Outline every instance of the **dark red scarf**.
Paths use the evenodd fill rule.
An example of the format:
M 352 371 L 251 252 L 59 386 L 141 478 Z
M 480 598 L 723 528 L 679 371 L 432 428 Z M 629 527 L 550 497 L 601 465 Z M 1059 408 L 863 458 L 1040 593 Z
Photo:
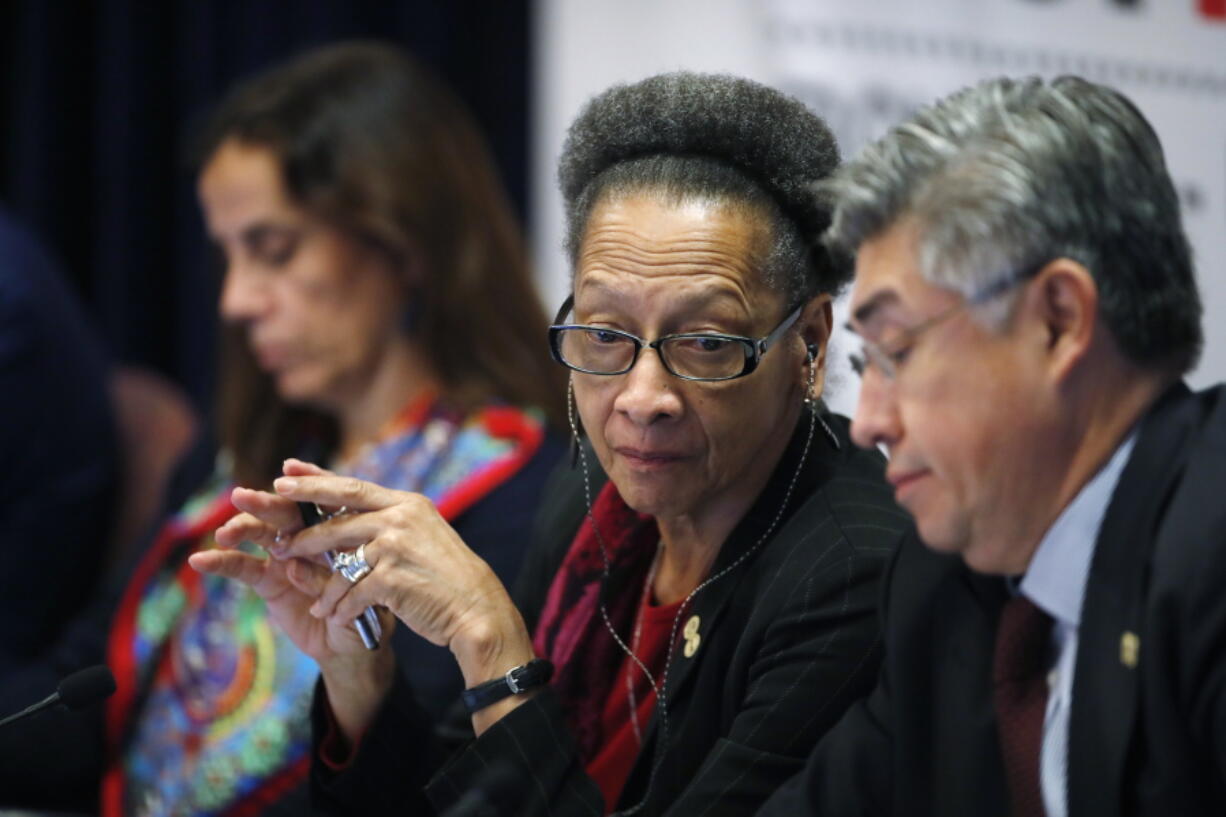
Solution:
M 572 732 L 577 738 L 583 763 L 589 762 L 602 742 L 601 713 L 625 655 L 609 633 L 600 614 L 599 605 L 604 562 L 591 519 L 585 518 L 553 581 L 534 635 L 535 653 L 552 661 L 556 671 L 551 684 L 558 696 Z M 611 481 L 606 484 L 593 503 L 592 514 L 607 549 L 610 562 L 610 580 L 605 591 L 605 604 L 610 620 L 623 640 L 629 637 L 642 588 L 659 540 L 659 531 L 653 517 L 637 513 L 625 504 Z

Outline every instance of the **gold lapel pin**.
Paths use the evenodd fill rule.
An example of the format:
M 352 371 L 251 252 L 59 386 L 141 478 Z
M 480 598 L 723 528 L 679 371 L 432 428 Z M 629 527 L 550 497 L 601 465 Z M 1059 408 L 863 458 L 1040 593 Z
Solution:
M 1136 667 L 1139 659 L 1140 639 L 1138 635 L 1130 631 L 1126 631 L 1121 635 L 1120 644 L 1120 660 L 1123 665 L 1131 669 Z
M 693 656 L 699 646 L 701 641 L 701 637 L 699 633 L 700 619 L 699 615 L 692 615 L 687 621 L 683 629 L 683 635 L 685 642 L 683 648 L 683 655 L 688 658 Z

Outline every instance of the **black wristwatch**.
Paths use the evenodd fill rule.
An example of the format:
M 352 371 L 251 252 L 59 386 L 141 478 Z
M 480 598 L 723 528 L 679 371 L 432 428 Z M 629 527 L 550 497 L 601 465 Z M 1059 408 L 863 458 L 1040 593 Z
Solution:
M 502 677 L 478 685 L 462 691 L 462 700 L 470 713 L 474 713 L 514 694 L 519 694 L 546 684 L 553 675 L 554 665 L 548 660 L 538 658 L 511 669 Z

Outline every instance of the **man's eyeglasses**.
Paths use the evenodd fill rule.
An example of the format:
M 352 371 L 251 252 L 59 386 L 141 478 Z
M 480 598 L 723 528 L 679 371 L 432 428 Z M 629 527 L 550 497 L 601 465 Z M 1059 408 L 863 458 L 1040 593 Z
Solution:
M 800 317 L 801 305 L 791 311 L 772 332 L 760 339 L 717 333 L 686 333 L 665 336 L 651 342 L 627 332 L 600 326 L 561 323 L 573 307 L 573 294 L 564 301 L 549 331 L 550 350 L 555 360 L 576 371 L 600 375 L 620 375 L 630 371 L 643 348 L 655 349 L 665 369 L 674 376 L 690 381 L 722 381 L 746 376 L 755 370 L 766 353 Z
M 948 308 L 912 327 L 905 329 L 887 343 L 878 343 L 861 337 L 862 350 L 850 354 L 849 359 L 853 369 L 861 378 L 870 366 L 875 367 L 887 379 L 892 380 L 897 377 L 898 369 L 905 360 L 916 340 L 921 334 L 949 319 L 964 309 L 980 305 L 998 296 L 1031 277 L 1038 271 L 1039 267 L 1034 267 L 1019 272 L 1015 272 L 989 285 L 967 297 L 963 301 Z M 849 322 L 846 327 L 852 334 L 858 334 Z

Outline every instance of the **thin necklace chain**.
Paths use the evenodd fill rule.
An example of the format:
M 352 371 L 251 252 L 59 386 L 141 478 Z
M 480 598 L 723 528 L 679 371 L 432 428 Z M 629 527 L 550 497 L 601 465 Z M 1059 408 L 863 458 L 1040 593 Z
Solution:
M 606 628 L 618 646 L 644 674 L 656 696 L 656 705 L 660 715 L 660 739 L 643 796 L 637 804 L 616 814 L 633 815 L 643 808 L 650 794 L 668 742 L 669 730 L 666 697 L 667 683 L 675 648 L 676 637 L 682 615 L 698 593 L 741 565 L 761 547 L 772 534 L 783 516 L 807 459 L 817 423 L 817 399 L 813 393 L 815 382 L 815 365 L 810 355 L 807 389 L 803 403 L 809 409 L 810 422 L 801 456 L 789 482 L 779 509 L 767 528 L 754 544 L 731 563 L 696 586 L 680 603 L 671 626 L 664 668 L 658 683 L 644 663 L 619 635 L 612 623 L 605 604 L 605 598 L 611 567 L 607 546 L 594 517 L 589 465 L 583 446 L 577 445 L 583 472 L 586 513 L 600 548 L 603 565 L 598 607 Z M 579 437 L 576 419 L 572 377 L 568 382 L 567 408 L 569 424 L 577 442 Z M 837 444 L 837 440 L 823 421 L 823 429 Z
M 663 548 L 662 540 L 658 540 L 656 552 L 644 582 L 642 597 L 636 614 L 634 628 L 630 646 L 630 651 L 637 655 L 641 640 L 642 626 L 645 608 L 650 602 L 650 595 L 659 564 Z M 634 667 L 627 667 L 626 682 L 630 718 L 633 732 L 637 744 L 640 748 L 643 742 L 637 710 L 637 703 L 634 685 Z

